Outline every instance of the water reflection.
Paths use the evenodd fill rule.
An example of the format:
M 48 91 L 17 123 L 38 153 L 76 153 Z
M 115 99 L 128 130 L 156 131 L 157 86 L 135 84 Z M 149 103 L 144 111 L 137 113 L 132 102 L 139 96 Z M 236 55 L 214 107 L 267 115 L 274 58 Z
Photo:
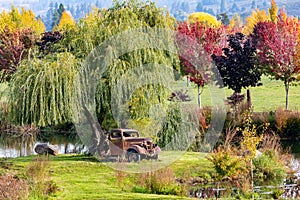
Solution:
M 59 154 L 74 153 L 82 153 L 86 150 L 84 146 L 75 132 L 59 132 L 41 131 L 43 132 L 35 131 L 30 132 L 19 133 L 12 133 L 4 132 L 0 133 L 0 157 L 13 157 L 26 156 L 35 154 L 34 149 L 35 145 L 41 143 L 47 143 L 55 145 L 58 145 L 59 149 Z

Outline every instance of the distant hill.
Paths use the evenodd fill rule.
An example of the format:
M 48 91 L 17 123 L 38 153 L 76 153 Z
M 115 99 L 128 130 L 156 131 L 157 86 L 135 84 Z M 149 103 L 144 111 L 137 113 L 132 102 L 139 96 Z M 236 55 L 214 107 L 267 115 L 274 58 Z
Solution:
M 252 10 L 257 8 L 261 10 L 263 9 L 266 10 L 270 7 L 270 0 L 154 0 L 158 6 L 168 9 L 173 16 L 178 20 L 185 20 L 189 14 L 198 11 L 207 12 L 215 16 L 222 13 L 226 13 L 230 18 L 235 14 L 239 14 L 243 20 L 251 14 Z M 69 10 L 76 19 L 83 17 L 86 13 L 90 11 L 90 7 L 93 5 L 97 5 L 102 8 L 106 7 L 107 8 L 112 6 L 112 0 L 87 0 L 83 1 L 79 0 L 13 0 L 9 1 L 5 0 L 0 0 L 0 11 L 6 10 L 10 10 L 12 5 L 19 8 L 24 7 L 24 8 L 33 10 L 36 15 L 42 18 L 45 23 L 49 23 L 49 16 L 47 14 L 50 8 L 50 4 L 58 6 L 61 3 Z M 286 1 L 288 0 L 278 0 L 277 3 L 279 7 L 285 9 L 289 15 L 300 16 L 300 0 Z

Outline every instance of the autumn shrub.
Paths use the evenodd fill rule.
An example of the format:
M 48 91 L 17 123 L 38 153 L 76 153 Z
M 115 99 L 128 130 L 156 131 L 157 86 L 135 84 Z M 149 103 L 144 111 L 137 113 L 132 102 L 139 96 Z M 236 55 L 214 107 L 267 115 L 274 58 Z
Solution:
M 13 174 L 7 174 L 0 176 L 0 199 L 15 200 L 24 200 L 28 199 L 29 195 L 29 189 L 26 180 L 18 178 L 18 177 Z
M 298 116 L 290 116 L 292 117 L 288 118 L 282 130 L 282 134 L 287 138 L 294 140 L 299 138 L 300 136 L 300 117 Z
M 269 132 L 265 133 L 263 137 L 263 139 L 259 146 L 259 150 L 262 152 L 269 151 L 271 150 L 279 156 L 282 163 L 283 161 L 287 166 L 290 162 L 291 158 L 290 149 L 288 148 L 283 148 L 282 143 L 281 145 L 281 140 L 280 136 L 273 131 L 274 130 L 269 130 Z
M 125 178 L 127 177 L 127 173 L 125 172 L 126 168 L 126 163 L 124 162 L 117 162 L 116 165 L 117 171 L 116 169 L 114 174 L 116 179 L 117 185 L 122 191 L 125 189 Z
M 290 111 L 280 108 L 278 108 L 275 113 L 276 124 L 279 131 L 283 131 L 282 130 L 286 125 L 287 122 L 289 118 L 295 118 L 300 117 L 300 113 L 294 111 Z
M 280 138 L 284 139 L 288 139 L 292 140 L 297 139 L 300 135 L 300 113 L 297 111 L 288 111 L 284 109 L 280 108 L 278 108 L 275 112 L 271 111 L 272 112 L 261 112 L 253 113 L 252 117 L 253 123 L 254 124 L 258 127 L 266 123 L 268 123 L 268 130 L 275 133 L 280 136 Z M 257 132 L 262 132 L 259 128 Z
M 52 181 L 50 176 L 49 165 L 50 165 L 48 156 L 39 156 L 28 166 L 26 174 L 27 180 L 29 185 L 30 197 L 34 199 L 46 199 L 50 194 L 54 193 L 58 190 L 58 186 Z
M 227 178 L 231 180 L 236 179 L 242 177 L 248 172 L 247 167 L 246 161 L 243 157 L 237 156 L 237 150 L 233 148 L 231 148 L 219 146 L 207 159 L 212 163 L 214 168 L 216 172 L 216 179 L 218 179 L 218 181 L 222 181 L 223 179 Z
M 172 169 L 170 168 L 164 168 L 156 171 L 138 174 L 135 176 L 137 176 L 136 180 L 136 184 L 133 188 L 133 192 L 144 193 L 160 194 L 169 195 L 176 195 L 183 196 L 187 194 L 187 191 L 185 187 L 176 183 L 176 178 Z
M 277 153 L 272 150 L 268 150 L 270 151 L 266 151 L 261 155 L 253 159 L 254 170 L 255 182 L 259 185 L 268 183 L 273 184 L 282 184 L 284 179 L 287 175 L 285 167 L 283 163 Z
M 210 152 L 220 143 L 223 144 L 223 139 L 222 130 L 224 126 L 224 122 L 225 120 L 225 124 L 230 123 L 230 120 L 227 120 L 226 115 L 226 111 L 221 107 L 216 107 L 212 108 L 208 106 L 207 106 L 200 109 L 194 109 L 192 112 L 195 117 L 198 121 L 197 131 L 195 136 L 195 140 L 194 141 L 190 147 L 189 150 L 193 151 Z

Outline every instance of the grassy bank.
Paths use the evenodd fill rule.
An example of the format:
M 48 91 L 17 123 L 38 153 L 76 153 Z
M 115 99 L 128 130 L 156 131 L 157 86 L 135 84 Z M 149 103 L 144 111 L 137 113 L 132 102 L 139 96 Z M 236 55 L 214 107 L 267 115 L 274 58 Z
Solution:
M 137 177 L 136 174 L 129 173 L 122 178 L 117 171 L 107 165 L 107 163 L 103 163 L 93 158 L 82 155 L 58 155 L 60 156 L 50 158 L 48 164 L 51 179 L 58 187 L 57 192 L 51 195 L 50 199 L 187 199 L 186 197 L 182 197 L 169 195 L 145 194 L 132 192 L 133 183 L 133 179 Z M 205 156 L 207 155 L 193 152 L 187 152 L 180 158 L 171 164 L 170 167 L 178 178 L 182 177 L 188 174 L 190 176 L 202 176 L 213 171 Z M 8 166 L 1 168 L 2 173 L 8 170 L 11 171 L 16 171 L 21 178 L 26 172 L 31 164 L 36 158 L 36 156 L 30 156 L 11 159 L 4 161 L 10 163 L 8 168 Z M 145 162 L 153 162 L 155 161 L 144 161 L 138 164 L 134 163 L 126 164 L 127 167 L 134 166 L 141 169 L 144 166 Z M 169 157 L 171 152 L 166 152 L 166 154 L 162 156 L 161 160 L 156 162 L 155 165 L 168 165 L 163 161 L 163 157 Z M 111 165 L 117 167 L 121 163 L 108 163 Z M 179 155 L 175 151 L 174 154 Z

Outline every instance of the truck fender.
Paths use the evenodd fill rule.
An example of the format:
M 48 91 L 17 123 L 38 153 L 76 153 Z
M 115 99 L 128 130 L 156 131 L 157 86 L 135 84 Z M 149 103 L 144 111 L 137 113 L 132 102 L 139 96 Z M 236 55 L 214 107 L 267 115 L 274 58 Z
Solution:
M 146 149 L 138 145 L 132 145 L 131 147 L 130 145 L 130 149 L 129 147 L 127 151 L 130 151 L 132 149 L 136 151 L 137 153 L 142 154 L 147 154 L 147 153 Z

